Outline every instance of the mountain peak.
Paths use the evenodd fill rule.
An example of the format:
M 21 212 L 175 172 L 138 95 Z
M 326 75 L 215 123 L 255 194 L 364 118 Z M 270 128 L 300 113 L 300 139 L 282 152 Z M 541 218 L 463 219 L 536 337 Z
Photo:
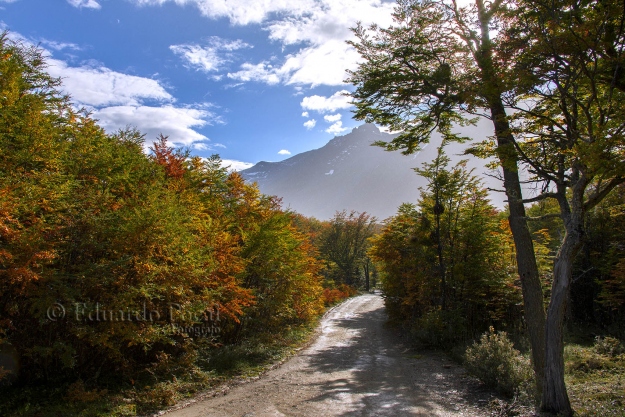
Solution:
M 373 124 L 364 124 L 355 128 L 349 133 L 334 138 L 321 148 L 295 155 L 280 162 L 260 162 L 254 166 L 240 172 L 247 181 L 256 182 L 262 193 L 281 197 L 285 207 L 296 211 L 304 215 L 324 219 L 331 219 L 337 211 L 350 210 L 368 213 L 380 219 L 384 219 L 395 214 L 398 207 L 403 203 L 409 202 L 416 203 L 420 193 L 419 188 L 427 186 L 427 181 L 415 173 L 413 168 L 422 166 L 422 162 L 435 160 L 438 145 L 424 147 L 417 154 L 406 156 L 398 152 L 387 152 L 383 148 L 370 145 L 377 141 L 390 141 L 397 136 L 382 131 Z M 462 151 L 463 145 L 449 144 L 446 152 L 455 160 Z
M 295 155 L 280 162 L 260 162 L 254 166 L 240 172 L 246 180 L 256 182 L 262 193 L 280 196 L 286 207 L 308 216 L 312 216 L 321 219 L 330 219 L 338 210 L 348 210 L 365 211 L 381 219 L 392 216 L 400 204 L 409 201 L 416 202 L 418 195 L 418 189 L 424 182 L 411 169 L 420 164 L 411 157 L 407 157 L 397 153 L 386 152 L 382 149 L 371 145 L 375 141 L 381 140 L 390 141 L 395 136 L 381 131 L 375 124 L 364 124 L 355 128 L 349 133 L 334 138 L 321 148 Z M 402 188 L 395 185 L 402 184 Z

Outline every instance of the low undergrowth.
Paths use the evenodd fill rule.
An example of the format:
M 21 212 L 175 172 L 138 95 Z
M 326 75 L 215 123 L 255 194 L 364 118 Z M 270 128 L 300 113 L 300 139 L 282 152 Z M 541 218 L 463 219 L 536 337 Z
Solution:
M 534 387 L 533 377 L 529 360 L 513 347 L 512 343 L 505 332 L 495 332 L 491 326 L 488 332 L 483 334 L 480 339 L 467 349 L 465 355 L 465 366 L 468 372 L 479 378 L 487 385 L 503 395 L 510 398 L 519 396 L 529 398 L 533 397 Z
M 569 344 L 565 348 L 566 383 L 573 408 L 576 412 L 576 416 L 581 417 L 599 416 L 614 417 L 625 417 L 625 353 L 622 343 L 613 338 L 605 338 L 596 338 L 594 345 Z
M 618 339 L 610 337 L 596 337 L 593 343 L 567 343 L 565 347 L 565 379 L 571 403 L 577 417 L 605 416 L 610 417 L 625 417 L 625 346 Z M 533 376 L 528 358 L 513 348 L 505 333 L 501 332 L 495 333 L 491 327 L 490 332 L 484 334 L 480 340 L 466 350 L 464 364 L 468 371 L 480 379 L 487 385 L 509 398 L 509 401 L 498 401 L 492 415 L 503 416 L 534 416 L 538 398 L 533 396 Z
M 256 335 L 239 343 L 206 350 L 198 353 L 197 357 L 190 358 L 187 366 L 156 366 L 148 370 L 137 380 L 108 380 L 67 382 L 61 377 L 47 384 L 35 386 L 6 388 L 0 392 L 0 416 L 9 417 L 118 417 L 146 415 L 168 407 L 217 386 L 227 380 L 239 377 L 243 378 L 257 376 L 274 363 L 283 359 L 291 354 L 311 337 L 315 327 L 315 323 L 286 329 L 282 334 L 264 334 Z

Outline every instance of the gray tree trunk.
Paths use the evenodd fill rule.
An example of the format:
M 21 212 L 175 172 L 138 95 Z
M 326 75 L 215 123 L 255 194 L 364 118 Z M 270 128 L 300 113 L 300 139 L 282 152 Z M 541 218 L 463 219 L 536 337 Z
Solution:
M 493 54 L 489 31 L 489 26 L 492 15 L 487 11 L 483 0 L 476 0 L 481 27 L 480 48 L 476 53 L 475 59 L 481 71 L 481 80 L 484 86 L 484 96 L 487 100 L 497 140 L 497 154 L 504 178 L 504 186 L 509 208 L 509 223 L 516 250 L 517 267 L 521 283 L 524 307 L 524 314 L 530 341 L 533 366 L 536 378 L 537 390 L 541 393 L 544 376 L 545 354 L 545 313 L 542 288 L 534 250 L 532 237 L 528 227 L 518 168 L 518 154 L 514 144 L 515 140 L 510 128 L 502 98 L 503 92 L 493 62 Z
M 542 410 L 552 412 L 567 417 L 573 415 L 564 380 L 564 367 L 563 352 L 564 348 L 563 337 L 564 319 L 571 276 L 571 268 L 574 255 L 575 238 L 570 238 L 567 232 L 564 242 L 556 258 L 554 266 L 552 292 L 551 299 L 547 313 L 545 332 L 545 370 L 542 397 Z
M 509 223 L 515 245 L 516 252 L 517 268 L 520 279 L 523 297 L 524 315 L 530 340 L 532 359 L 538 393 L 542 391 L 543 386 L 545 359 L 545 321 L 544 297 L 535 255 L 532 237 L 527 224 L 527 219 L 524 205 L 522 201 L 522 194 L 517 165 L 517 156 L 513 143 L 514 139 L 509 132 L 509 125 L 505 117 L 504 109 L 499 98 L 499 103 L 493 103 L 491 108 L 498 146 L 497 150 L 504 177 L 504 183 L 509 209 Z
M 583 225 L 583 209 L 584 181 L 580 181 L 573 189 L 572 203 L 570 207 L 566 199 L 566 191 L 561 189 L 559 199 L 566 233 L 554 263 L 552 291 L 550 303 L 547 312 L 545 332 L 545 369 L 543 385 L 541 408 L 545 411 L 551 412 L 566 417 L 572 416 L 573 414 L 564 380 L 564 349 L 563 332 L 574 259 L 581 246 Z

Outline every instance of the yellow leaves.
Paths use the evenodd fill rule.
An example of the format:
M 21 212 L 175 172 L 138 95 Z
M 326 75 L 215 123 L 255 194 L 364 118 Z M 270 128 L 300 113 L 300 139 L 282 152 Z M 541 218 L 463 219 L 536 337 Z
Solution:
M 56 251 L 52 250 L 47 250 L 45 251 L 41 251 L 34 254 L 31 258 L 29 264 L 34 267 L 40 268 L 43 263 L 47 263 L 53 261 L 57 256 Z
M 101 367 L 104 372 L 138 372 L 165 350 L 174 357 L 191 356 L 198 345 L 191 335 L 174 333 L 164 322 L 170 304 L 184 306 L 186 317 L 177 319 L 196 325 L 187 313 L 217 304 L 224 325 L 234 329 L 245 315 L 256 321 L 245 321 L 261 328 L 264 318 L 252 314 L 270 310 L 273 328 L 312 319 L 323 307 L 316 249 L 292 226 L 292 217 L 281 210 L 277 200 L 261 195 L 258 189 L 245 183 L 240 175 L 222 170 L 216 157 L 204 162 L 197 158 L 189 160 L 184 152 L 168 147 L 164 137 L 154 146 L 152 158 L 142 154 L 141 134 L 129 132 L 108 136 L 89 117 L 74 113 L 61 100 L 48 102 L 19 86 L 20 68 L 13 68 L 17 74 L 2 89 L 0 96 L 15 94 L 25 99 L 8 103 L 0 98 L 0 105 L 11 105 L 10 117 L 0 117 L 0 145 L 5 171 L 14 173 L 0 179 L 0 316 L 10 311 L 13 328 L 9 342 L 27 351 L 43 352 L 50 343 L 62 344 L 75 364 L 67 365 L 77 370 L 82 366 Z M 74 302 L 106 309 L 109 320 L 90 321 L 87 310 L 81 319 L 47 323 L 38 312 L 55 302 L 63 303 L 70 318 Z M 54 361 L 40 359 L 50 353 L 34 353 L 26 359 L 30 368 L 50 374 L 63 368 Z M 136 317 L 143 308 L 161 313 L 154 321 L 111 318 Z M 8 52 L 0 38 L 0 66 L 6 61 Z M 243 284 L 250 274 L 259 274 L 259 283 Z M 76 384 L 75 394 L 91 395 Z M 0 334 L 9 326 L 1 321 Z

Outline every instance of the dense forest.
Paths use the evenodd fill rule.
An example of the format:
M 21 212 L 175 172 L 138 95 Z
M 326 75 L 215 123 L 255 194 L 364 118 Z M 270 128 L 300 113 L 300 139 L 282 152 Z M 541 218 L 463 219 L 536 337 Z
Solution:
M 97 402 L 93 415 L 134 415 L 164 408 L 226 376 L 239 375 L 301 342 L 326 308 L 360 291 L 382 290 L 390 320 L 412 344 L 448 350 L 466 363 L 467 369 L 508 397 L 524 395 L 546 412 L 573 415 L 567 382 L 596 370 L 622 372 L 625 334 L 625 89 L 623 66 L 625 12 L 617 1 L 476 2 L 471 8 L 436 0 L 398 2 L 393 28 L 355 28 L 353 46 L 364 59 L 350 75 L 356 118 L 402 132 L 390 143 L 376 143 L 390 151 L 417 152 L 436 131 L 444 138 L 436 159 L 414 169 L 429 182 L 412 203 L 403 204 L 394 216 L 383 221 L 362 213 L 341 211 L 325 222 L 283 209 L 278 198 L 264 195 L 222 164 L 218 155 L 205 159 L 169 145 L 167 137 L 147 138 L 133 127 L 107 134 L 87 112 L 77 108 L 60 91 L 61 81 L 48 75 L 41 49 L 0 36 L 0 415 L 30 415 L 53 407 L 71 407 L 63 412 L 80 416 L 85 402 Z M 503 211 L 493 206 L 480 179 L 462 162 L 451 167 L 444 147 L 451 141 L 468 141 L 454 130 L 475 122 L 476 115 L 492 121 L 492 137 L 467 148 L 467 157 L 491 157 L 508 203 Z M 564 347 L 573 339 L 594 343 L 592 357 Z M 617 410 L 623 399 L 607 398 Z
M 340 222 L 318 222 L 281 209 L 278 199 L 262 195 L 236 173 L 222 167 L 218 156 L 203 160 L 184 150 L 171 148 L 162 135 L 150 146 L 142 134 L 132 128 L 107 135 L 87 113 L 74 109 L 70 100 L 58 92 L 60 81 L 49 76 L 41 49 L 11 41 L 6 32 L 0 36 L 0 341 L 2 356 L 0 378 L 11 393 L 1 407 L 28 409 L 30 401 L 37 401 L 24 387 L 42 384 L 55 388 L 50 396 L 63 396 L 68 389 L 78 398 L 96 396 L 105 387 L 113 386 L 144 390 L 135 400 L 140 411 L 169 404 L 166 385 L 158 383 L 184 376 L 201 380 L 213 368 L 202 365 L 210 355 L 252 340 L 258 345 L 311 322 L 328 306 L 355 293 L 355 277 L 373 222 L 365 215 L 339 214 Z M 340 252 L 356 238 L 358 248 Z M 359 226 L 358 236 L 343 232 Z

